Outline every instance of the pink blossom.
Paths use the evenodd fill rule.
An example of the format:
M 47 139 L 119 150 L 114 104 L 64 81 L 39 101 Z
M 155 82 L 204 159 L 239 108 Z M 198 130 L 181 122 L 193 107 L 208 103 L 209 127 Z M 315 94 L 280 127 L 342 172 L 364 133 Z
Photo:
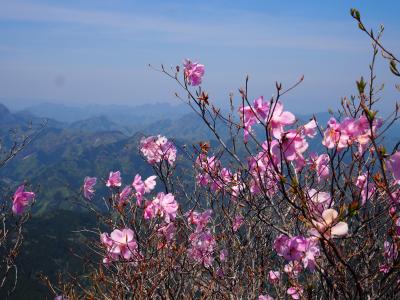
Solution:
M 228 251 L 226 249 L 222 249 L 220 252 L 220 256 L 219 257 L 221 261 L 221 262 L 225 262 L 227 259 L 228 255 Z
M 317 179 L 318 183 L 322 180 L 328 177 L 329 177 L 330 172 L 330 168 L 329 163 L 330 165 L 330 159 L 328 154 L 322 154 L 318 156 L 316 153 L 311 153 L 310 156 L 311 169 L 316 171 L 317 175 Z
M 317 135 L 317 129 L 316 131 L 317 125 L 317 124 L 315 120 L 313 119 L 303 126 L 303 134 L 311 138 L 315 137 L 316 133 Z
M 140 142 L 140 150 L 145 157 L 148 163 L 153 164 L 158 163 L 162 161 L 167 161 L 171 165 L 173 165 L 176 159 L 177 150 L 174 144 L 163 136 L 159 135 L 157 136 L 151 136 L 146 138 L 142 138 Z
M 161 192 L 157 196 L 153 201 L 147 203 L 144 213 L 145 219 L 153 218 L 157 216 L 164 217 L 165 223 L 170 223 L 176 216 L 177 211 L 179 206 L 175 199 L 173 195 L 169 193 L 165 194 Z
M 308 202 L 311 211 L 315 213 L 317 213 L 317 215 L 322 215 L 323 211 L 333 205 L 333 202 L 329 193 L 325 192 L 318 192 L 314 189 L 310 189 L 308 192 L 308 195 L 311 201 Z
M 286 160 L 290 161 L 294 161 L 298 170 L 305 164 L 305 160 L 302 154 L 308 149 L 308 144 L 304 137 L 300 133 L 295 130 L 290 130 L 280 135 L 282 140 L 280 144 L 275 141 L 271 144 L 271 151 L 275 157 L 280 158 L 282 152 Z
M 137 203 L 140 207 L 144 194 L 149 193 L 154 189 L 156 185 L 156 181 L 154 180 L 158 177 L 154 175 L 149 177 L 143 182 L 141 176 L 137 173 L 132 184 L 136 192 Z
M 200 84 L 201 84 L 203 75 L 204 75 L 205 70 L 204 65 L 200 64 L 196 62 L 192 62 L 188 59 L 186 59 L 183 64 L 184 66 L 184 73 L 185 77 L 188 82 L 189 85 L 196 86 Z
M 315 240 L 311 238 L 307 238 L 300 236 L 295 236 L 290 238 L 284 235 L 280 235 L 275 239 L 274 244 L 274 248 L 278 255 L 284 257 L 287 261 L 291 262 L 295 261 L 303 263 L 304 267 L 309 269 L 310 271 L 314 271 L 315 267 L 315 260 L 320 254 L 319 249 Z M 288 267 L 297 265 L 289 265 Z M 288 272 L 293 272 L 289 270 Z
M 196 225 L 196 232 L 201 232 L 205 227 L 211 218 L 212 212 L 212 210 L 207 210 L 202 213 L 197 212 L 195 211 L 191 211 L 187 213 L 188 217 L 188 221 L 191 225 L 192 224 Z
M 93 177 L 85 177 L 84 182 L 83 190 L 84 196 L 86 199 L 90 200 L 93 196 L 95 192 L 94 187 L 97 181 L 97 178 Z
M 309 232 L 312 236 L 317 237 L 321 237 L 321 234 L 327 239 L 336 237 L 346 235 L 348 231 L 348 227 L 347 223 L 343 222 L 337 222 L 338 214 L 336 210 L 330 208 L 323 211 L 322 216 L 317 220 L 312 221 L 315 228 L 310 229 Z
M 395 242 L 392 243 L 388 241 L 384 241 L 384 251 L 383 255 L 385 260 L 385 263 L 380 266 L 380 271 L 384 273 L 388 273 L 393 266 L 393 264 L 397 258 L 399 253 L 398 250 L 397 246 Z
M 283 111 L 283 106 L 281 102 L 277 102 L 274 108 L 273 113 L 270 119 L 270 125 L 272 130 L 272 134 L 276 139 L 280 139 L 282 134 L 285 130 L 284 131 L 284 126 L 294 124 L 295 120 L 296 120 L 294 115 L 290 112 L 286 111 Z
M 291 296 L 293 300 L 294 299 L 296 300 L 300 299 L 300 298 L 303 293 L 303 288 L 300 286 L 292 286 L 294 287 L 290 287 L 287 291 L 287 294 Z
M 288 274 L 289 277 L 296 278 L 298 277 L 300 273 L 303 269 L 302 265 L 301 265 L 300 261 L 291 261 L 285 265 L 284 268 L 284 272 Z
M 176 232 L 176 227 L 174 223 L 172 221 L 171 223 L 163 225 L 163 226 L 157 229 L 157 232 L 163 236 L 167 242 L 167 243 L 171 243 L 174 239 Z
M 281 275 L 279 271 L 271 271 L 273 270 L 269 271 L 268 276 L 268 281 L 272 284 L 277 284 L 280 280 Z
M 119 195 L 119 204 L 123 204 L 124 203 L 128 200 L 131 195 L 132 191 L 132 188 L 129 186 L 125 186 L 121 193 Z
M 264 100 L 263 96 L 259 96 L 261 97 L 255 99 L 253 102 L 254 111 L 259 119 L 265 121 L 267 118 L 269 111 L 269 104 L 268 102 L 264 102 Z
M 235 232 L 240 228 L 244 221 L 244 218 L 240 215 L 236 215 L 234 221 L 232 228 L 233 231 Z
M 395 180 L 396 180 L 399 185 L 400 183 L 400 151 L 397 151 L 387 159 L 386 160 L 386 161 L 388 168 L 392 173 Z
M 328 122 L 328 128 L 326 129 L 322 143 L 324 146 L 330 149 L 337 147 L 338 150 L 344 149 L 344 148 L 348 147 L 349 135 L 345 132 L 347 131 L 342 130 L 341 124 L 337 122 L 336 118 L 331 118 Z
M 310 238 L 309 237 L 306 241 L 306 246 L 303 258 L 302 257 L 302 262 L 304 267 L 309 269 L 312 273 L 314 271 L 316 266 L 316 262 L 315 259 L 320 256 L 320 250 L 318 246 L 317 245 L 317 240 Z
M 361 196 L 362 204 L 363 206 L 366 202 L 368 200 L 372 197 L 375 192 L 376 189 L 374 184 L 373 182 L 369 182 L 368 179 L 369 177 L 367 173 L 365 173 L 363 174 L 358 176 L 355 184 L 361 191 Z
M 202 264 L 206 267 L 210 267 L 214 259 L 213 255 L 214 251 L 214 248 L 216 244 L 214 236 L 210 233 L 209 229 L 205 231 L 192 233 L 189 237 L 189 241 L 191 242 L 191 246 L 188 250 L 188 253 L 191 258 L 197 262 Z
M 121 176 L 120 171 L 116 171 L 116 172 L 111 171 L 109 175 L 109 179 L 107 180 L 106 185 L 108 187 L 120 187 L 121 185 Z
M 101 243 L 106 247 L 107 251 L 107 256 L 104 262 L 116 261 L 120 258 L 127 260 L 132 260 L 130 259 L 138 260 L 141 256 L 138 250 L 138 245 L 133 230 L 127 228 L 121 229 L 123 230 L 115 229 L 110 235 L 107 233 L 102 233 L 100 237 Z
M 26 206 L 28 206 L 35 197 L 35 193 L 32 192 L 28 192 L 24 191 L 25 187 L 23 184 L 22 185 L 18 187 L 14 194 L 13 199 L 12 210 L 14 214 L 19 215 L 23 214 Z

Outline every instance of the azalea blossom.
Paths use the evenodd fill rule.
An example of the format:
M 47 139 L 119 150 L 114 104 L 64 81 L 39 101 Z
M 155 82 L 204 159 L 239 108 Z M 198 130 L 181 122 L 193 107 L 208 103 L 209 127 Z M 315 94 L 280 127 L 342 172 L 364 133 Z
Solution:
M 225 262 L 227 259 L 228 255 L 228 251 L 226 249 L 222 249 L 220 252 L 220 256 L 219 257 L 221 261 L 221 262 Z
M 300 286 L 292 286 L 287 290 L 287 294 L 293 299 L 297 300 L 300 299 L 300 298 L 303 293 L 303 288 Z
M 123 204 L 124 203 L 128 200 L 131 195 L 132 191 L 132 188 L 129 186 L 125 186 L 121 193 L 119 195 L 119 204 Z
M 209 230 L 204 230 L 206 231 L 192 233 L 189 237 L 189 240 L 192 246 L 188 250 L 189 256 L 197 262 L 202 264 L 206 267 L 210 267 L 214 259 L 213 252 L 214 254 L 214 249 L 216 242 L 214 237 Z
M 157 229 L 157 232 L 164 237 L 168 244 L 169 243 L 170 243 L 174 240 L 176 232 L 176 227 L 174 223 L 172 222 L 162 226 Z
M 35 193 L 33 192 L 28 192 L 24 191 L 25 187 L 26 186 L 22 185 L 17 188 L 17 189 L 14 194 L 13 199 L 12 210 L 14 214 L 19 215 L 23 214 L 25 209 L 31 202 L 35 197 Z
M 156 183 L 155 179 L 158 177 L 154 175 L 149 177 L 144 181 L 143 182 L 141 177 L 138 173 L 134 179 L 132 185 L 137 193 L 135 195 L 137 199 L 137 204 L 140 206 L 142 202 L 143 198 L 143 197 L 146 193 L 150 193 L 155 187 Z
M 138 245 L 133 230 L 128 228 L 121 229 L 123 230 L 115 229 L 110 235 L 107 233 L 102 233 L 100 237 L 101 243 L 106 247 L 107 251 L 107 255 L 103 262 L 107 263 L 111 261 L 116 261 L 122 258 L 126 260 L 138 260 L 142 256 L 138 251 Z
M 308 195 L 311 201 L 308 201 L 309 206 L 311 211 L 317 214 L 318 215 L 322 215 L 323 211 L 329 208 L 333 205 L 333 202 L 329 193 L 325 192 L 318 192 L 314 189 L 310 189 L 308 192 Z
M 145 208 L 144 215 L 145 219 L 153 218 L 157 216 L 164 217 L 166 223 L 170 223 L 176 216 L 177 211 L 179 206 L 174 197 L 171 193 L 165 194 L 161 192 L 152 201 L 148 202 Z
M 307 137 L 314 138 L 317 133 L 317 129 L 316 131 L 317 125 L 317 124 L 315 120 L 313 119 L 303 126 L 303 134 L 307 136 Z
M 190 211 L 187 213 L 188 219 L 189 224 L 193 224 L 196 225 L 196 232 L 201 232 L 206 226 L 210 220 L 211 219 L 212 211 L 212 210 L 207 210 L 202 213 L 201 213 L 194 211 Z
M 365 173 L 358 176 L 355 184 L 361 191 L 361 200 L 362 200 L 361 204 L 364 205 L 366 202 L 368 200 L 373 196 L 376 190 L 375 185 L 373 182 L 369 182 L 368 180 L 369 176 L 367 173 Z
M 400 183 L 400 151 L 397 151 L 387 159 L 386 160 L 386 161 L 388 168 L 392 173 L 394 178 L 399 185 Z
M 86 177 L 85 176 L 83 189 L 84 197 L 89 200 L 93 197 L 95 192 L 94 187 L 94 186 L 97 182 L 97 178 L 93 177 Z
M 232 229 L 234 232 L 238 231 L 238 230 L 242 225 L 244 221 L 244 218 L 240 215 L 236 215 L 234 219 L 234 220 L 233 224 Z
M 164 136 L 159 135 L 157 136 L 151 136 L 146 138 L 142 138 L 140 142 L 140 150 L 145 157 L 148 163 L 153 164 L 158 163 L 162 161 L 168 161 L 169 165 L 173 165 L 176 159 L 177 151 L 175 145 Z
M 281 275 L 279 271 L 272 271 L 272 270 L 268 272 L 268 281 L 272 284 L 277 284 L 280 280 Z
M 205 71 L 204 65 L 200 64 L 196 62 L 192 62 L 188 59 L 186 59 L 183 64 L 184 68 L 184 73 L 185 77 L 188 82 L 189 85 L 196 86 L 201 84 L 203 75 L 204 75 Z
M 244 128 L 244 142 L 246 143 L 250 134 L 252 131 L 252 126 L 262 121 L 266 121 L 269 113 L 269 103 L 264 101 L 263 95 L 253 101 L 253 106 L 243 106 L 239 107 L 238 112 Z
M 327 239 L 336 237 L 346 235 L 348 231 L 348 227 L 347 223 L 343 222 L 337 222 L 338 214 L 336 210 L 330 208 L 323 211 L 322 215 L 319 219 L 312 222 L 315 227 L 309 230 L 310 234 L 316 237 L 321 237 L 321 233 Z
M 295 123 L 296 119 L 294 115 L 290 112 L 286 111 L 283 111 L 283 105 L 280 101 L 276 102 L 275 107 L 272 107 L 273 111 L 272 115 L 270 119 L 270 126 L 272 131 L 272 135 L 277 139 L 280 139 L 282 134 L 285 130 L 284 131 L 284 126 L 291 125 Z
M 116 171 L 116 172 L 111 171 L 109 175 L 109 177 L 106 183 L 106 186 L 109 187 L 120 187 L 121 185 L 121 175 L 120 171 Z

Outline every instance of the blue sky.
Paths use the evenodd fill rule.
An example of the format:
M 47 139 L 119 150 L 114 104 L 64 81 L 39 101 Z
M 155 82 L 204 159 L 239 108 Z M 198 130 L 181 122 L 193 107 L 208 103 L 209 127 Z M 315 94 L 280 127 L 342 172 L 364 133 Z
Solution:
M 213 101 L 220 105 L 228 104 L 229 92 L 235 92 L 242 84 L 247 73 L 250 77 L 250 93 L 253 98 L 262 95 L 268 98 L 274 93 L 274 81 L 280 81 L 287 86 L 304 74 L 305 82 L 283 100 L 288 108 L 301 113 L 319 112 L 338 107 L 341 96 L 348 96 L 356 91 L 354 81 L 362 75 L 367 76 L 371 53 L 370 42 L 366 36 L 360 32 L 349 14 L 349 8 L 354 7 L 359 9 L 365 22 L 373 28 L 377 28 L 381 23 L 385 24 L 384 43 L 396 53 L 400 53 L 400 19 L 396 15 L 400 9 L 400 1 L 141 1 L 115 0 L 62 0 L 58 1 L 0 0 L 0 100 L 16 108 L 40 102 L 54 102 L 74 105 L 85 104 L 123 104 L 132 105 L 153 102 L 176 102 L 173 95 L 178 89 L 174 83 L 148 67 L 149 63 L 156 66 L 162 63 L 167 66 L 180 64 L 184 58 L 190 58 L 206 65 L 204 88 L 208 89 Z M 381 109 L 388 111 L 399 97 L 394 88 L 395 81 L 389 72 L 386 63 L 380 58 L 378 65 L 378 81 L 387 84 Z

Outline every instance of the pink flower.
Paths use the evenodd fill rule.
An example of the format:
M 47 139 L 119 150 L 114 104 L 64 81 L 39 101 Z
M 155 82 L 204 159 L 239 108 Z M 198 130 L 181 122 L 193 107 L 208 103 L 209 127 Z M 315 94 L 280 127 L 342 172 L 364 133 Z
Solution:
M 188 221 L 191 225 L 192 224 L 196 225 L 196 232 L 201 232 L 205 227 L 211 218 L 212 212 L 212 210 L 207 210 L 202 213 L 199 213 L 195 211 L 191 211 L 187 213 L 188 217 Z
M 287 294 L 291 296 L 293 300 L 294 299 L 296 300 L 300 299 L 300 298 L 303 293 L 303 288 L 300 286 L 292 286 L 294 287 L 290 287 L 287 291 Z
M 274 140 L 271 144 L 271 149 L 272 155 L 277 158 L 281 158 L 281 152 L 282 152 L 286 160 L 296 162 L 296 169 L 301 169 L 305 164 L 305 160 L 302 154 L 308 149 L 308 144 L 304 137 L 300 133 L 295 130 L 289 130 L 281 135 L 281 144 Z
M 24 191 L 25 185 L 20 185 L 15 192 L 13 197 L 13 201 L 12 210 L 14 214 L 19 215 L 23 214 L 26 206 L 28 206 L 33 200 L 35 196 L 35 193 L 31 192 L 26 192 Z
M 119 195 L 119 204 L 123 204 L 124 203 L 128 200 L 131 195 L 132 189 L 130 186 L 125 186 L 121 193 Z
M 262 96 L 261 96 L 253 101 L 253 106 L 241 106 L 238 110 L 244 129 L 244 142 L 247 142 L 249 136 L 252 131 L 252 126 L 262 121 L 266 121 L 269 111 L 269 103 L 264 101 Z
M 165 225 L 156 230 L 158 231 L 157 232 L 163 236 L 167 242 L 168 243 L 172 242 L 174 239 L 176 232 L 176 227 L 174 223 L 172 222 L 170 223 Z
M 264 100 L 263 96 L 260 96 L 260 97 L 254 100 L 253 103 L 254 110 L 259 119 L 263 120 L 265 121 L 268 115 L 269 111 L 269 104 L 268 102 L 264 102 Z
M 310 189 L 308 192 L 308 195 L 311 201 L 308 202 L 311 211 L 315 213 L 317 213 L 317 215 L 321 215 L 325 209 L 327 209 L 334 204 L 329 193 L 325 192 L 318 192 L 314 189 Z
M 337 147 L 338 150 L 344 149 L 344 148 L 348 147 L 348 143 L 349 137 L 346 132 L 342 130 L 342 128 L 335 118 L 331 118 L 328 122 L 328 128 L 326 129 L 322 143 L 324 146 L 330 149 Z
M 393 267 L 393 263 L 394 263 L 398 256 L 398 250 L 397 246 L 395 242 L 392 243 L 388 241 L 384 241 L 384 251 L 383 255 L 385 260 L 385 263 L 380 266 L 380 271 L 384 273 L 388 273 L 391 269 Z
M 329 162 L 330 164 L 330 159 L 328 154 L 322 154 L 318 156 L 316 153 L 311 153 L 310 156 L 311 169 L 316 171 L 317 175 L 317 179 L 318 183 L 322 180 L 328 177 L 329 177 L 330 171 Z
M 215 244 L 216 244 L 214 236 L 213 236 L 208 229 L 207 231 L 198 232 L 192 233 L 189 237 L 189 241 L 191 242 L 191 246 L 188 250 L 189 256 L 198 263 L 202 263 L 206 267 L 210 267 L 214 259 L 213 255 L 214 251 Z
M 400 183 L 400 151 L 397 151 L 397 152 L 390 156 L 386 161 L 388 168 L 392 173 L 394 178 L 397 182 L 399 185 Z
M 106 262 L 119 260 L 119 258 L 123 258 L 126 260 L 130 260 L 132 259 L 137 260 L 142 256 L 138 251 L 138 246 L 133 230 L 127 228 L 121 229 L 123 230 L 116 229 L 109 235 L 106 233 L 102 233 L 100 237 L 101 243 L 106 247 L 107 251 L 107 256 L 104 261 Z
M 273 113 L 270 120 L 270 124 L 272 131 L 273 136 L 277 139 L 280 139 L 282 134 L 284 131 L 284 126 L 288 125 L 292 125 L 295 121 L 295 117 L 292 113 L 287 111 L 283 111 L 283 106 L 281 102 L 277 102 L 274 108 Z
M 84 182 L 83 190 L 84 196 L 86 199 L 90 200 L 93 196 L 95 192 L 94 187 L 97 181 L 97 178 L 93 177 L 85 177 Z
M 179 206 L 175 199 L 173 195 L 169 193 L 165 194 L 161 192 L 157 196 L 153 201 L 147 203 L 144 213 L 144 218 L 147 219 L 153 218 L 157 216 L 164 217 L 165 223 L 170 223 L 176 216 L 177 211 Z
M 149 177 L 143 182 L 141 176 L 137 173 L 132 184 L 136 192 L 137 203 L 140 207 L 144 194 L 149 193 L 154 189 L 156 185 L 156 181 L 154 180 L 158 177 L 154 175 Z
M 225 262 L 227 259 L 228 255 L 228 251 L 226 249 L 222 249 L 220 252 L 220 257 L 219 255 L 221 262 Z
M 140 150 L 145 157 L 148 163 L 153 164 L 158 163 L 163 161 L 167 161 L 171 165 L 173 165 L 176 159 L 177 151 L 175 145 L 163 136 L 159 135 L 157 136 L 151 136 L 146 138 L 142 138 L 140 142 Z
M 303 134 L 311 138 L 315 137 L 316 133 L 317 135 L 317 129 L 316 131 L 317 125 L 317 124 L 315 120 L 313 119 L 303 126 Z
M 232 228 L 233 231 L 235 232 L 240 228 L 244 221 L 244 218 L 240 215 L 236 215 L 234 221 Z
M 366 173 L 363 174 L 358 176 L 357 180 L 355 184 L 361 191 L 361 197 L 362 203 L 360 204 L 364 205 L 368 199 L 369 200 L 374 194 L 376 189 L 374 183 L 368 181 L 369 175 Z
M 203 75 L 204 75 L 205 70 L 204 65 L 200 64 L 196 62 L 192 62 L 188 59 L 186 59 L 183 64 L 184 66 L 184 74 L 185 78 L 188 82 L 189 85 L 196 86 L 201 84 Z
M 336 237 L 346 235 L 348 231 L 348 227 L 347 223 L 343 222 L 337 222 L 338 214 L 336 210 L 330 208 L 323 211 L 322 216 L 317 220 L 312 221 L 315 227 L 309 230 L 310 234 L 316 237 L 321 237 L 321 234 L 327 239 Z
M 121 185 L 121 176 L 120 171 L 116 171 L 116 172 L 111 171 L 109 175 L 109 179 L 107 180 L 106 185 L 108 187 L 120 187 Z
M 269 271 L 268 276 L 268 281 L 272 284 L 277 284 L 280 280 L 281 275 L 279 271 L 271 271 L 273 270 Z

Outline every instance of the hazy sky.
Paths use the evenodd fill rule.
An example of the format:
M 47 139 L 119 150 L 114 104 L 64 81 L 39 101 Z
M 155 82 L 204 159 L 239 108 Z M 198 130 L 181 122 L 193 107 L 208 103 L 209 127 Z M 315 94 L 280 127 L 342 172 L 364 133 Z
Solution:
M 163 62 L 166 66 L 180 64 L 184 58 L 190 58 L 206 65 L 206 74 L 203 87 L 210 91 L 212 101 L 222 104 L 228 102 L 228 94 L 242 85 L 246 74 L 250 75 L 250 93 L 253 98 L 262 95 L 268 98 L 273 94 L 276 79 L 288 86 L 304 73 L 305 79 L 303 84 L 284 99 L 285 105 L 298 112 L 318 112 L 337 107 L 341 97 L 355 92 L 355 80 L 362 75 L 367 75 L 371 55 L 370 42 L 366 36 L 358 30 L 355 22 L 349 15 L 349 9 L 354 6 L 359 9 L 366 24 L 374 28 L 384 22 L 386 30 L 383 42 L 396 53 L 400 53 L 400 17 L 400 1 L 271 1 L 139 1 L 117 0 L 62 0 L 56 1 L 0 0 L 0 101 L 16 107 L 45 101 L 70 104 L 107 104 L 112 103 L 133 105 L 151 102 L 175 102 L 173 92 L 178 90 L 174 83 L 148 67 L 149 62 L 156 66 Z M 386 63 L 380 59 L 378 71 L 379 81 L 386 83 L 385 97 L 381 110 L 388 109 L 399 97 L 394 88 L 395 81 L 389 72 Z

